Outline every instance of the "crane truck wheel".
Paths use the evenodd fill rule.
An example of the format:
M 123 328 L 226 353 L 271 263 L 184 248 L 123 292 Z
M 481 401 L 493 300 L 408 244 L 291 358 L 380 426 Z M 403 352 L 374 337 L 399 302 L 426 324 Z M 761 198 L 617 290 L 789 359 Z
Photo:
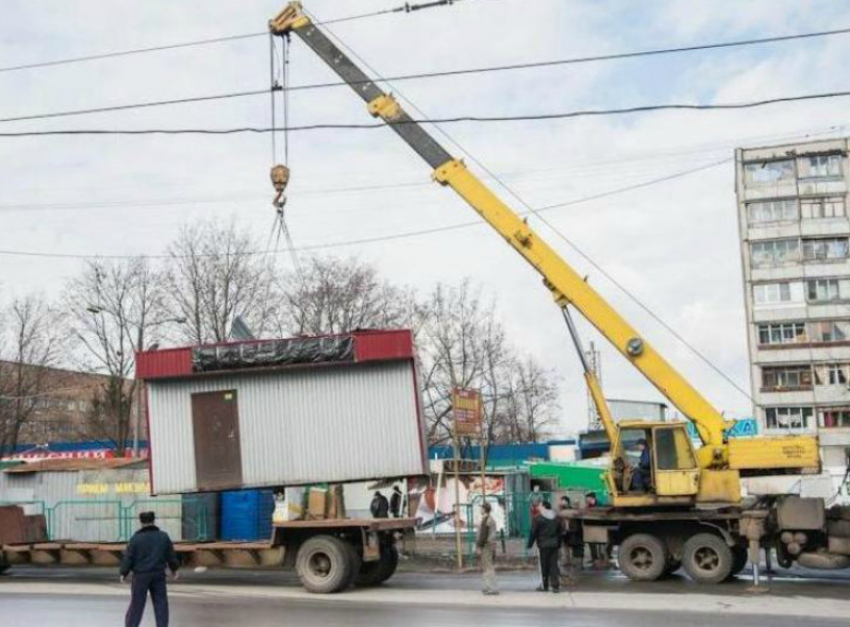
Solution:
M 356 563 L 352 556 L 352 551 L 345 542 L 332 536 L 320 535 L 309 539 L 301 545 L 296 558 L 296 571 L 302 584 L 307 591 L 320 594 L 335 593 L 346 589 L 350 584 L 354 576 Z
M 742 572 L 748 563 L 749 559 L 748 549 L 745 547 L 737 546 L 732 549 L 733 557 L 733 562 L 729 577 L 730 580 Z
M 688 575 L 697 583 L 716 584 L 722 582 L 730 577 L 735 563 L 735 558 L 732 550 L 721 537 L 708 533 L 701 533 L 690 538 L 684 545 L 683 560 L 683 565 Z
M 631 579 L 637 581 L 655 581 L 664 575 L 669 563 L 666 546 L 659 538 L 650 534 L 637 533 L 628 537 L 620 544 L 618 552 L 618 562 L 620 570 Z
M 377 586 L 391 578 L 397 568 L 399 560 L 399 556 L 397 548 L 391 544 L 385 544 L 381 546 L 380 559 L 374 562 L 364 562 L 361 567 L 359 572 L 355 578 L 355 585 L 362 587 L 366 587 Z

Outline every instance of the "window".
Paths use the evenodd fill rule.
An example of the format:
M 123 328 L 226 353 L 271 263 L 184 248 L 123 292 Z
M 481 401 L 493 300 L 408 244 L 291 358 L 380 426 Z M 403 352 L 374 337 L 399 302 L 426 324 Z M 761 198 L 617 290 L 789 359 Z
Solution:
M 775 407 L 775 408 L 765 408 L 766 427 L 770 429 L 803 429 L 808 427 L 812 416 L 813 411 L 811 407 Z
M 753 163 L 746 164 L 744 167 L 746 184 L 755 186 L 762 185 L 771 185 L 786 181 L 792 181 L 795 177 L 795 170 L 793 160 L 788 160 Z
M 655 455 L 657 469 L 662 471 L 667 470 L 690 470 L 696 468 L 696 463 L 693 455 L 692 448 L 686 428 L 682 427 L 656 429 L 654 433 Z
M 811 302 L 816 303 L 820 303 L 840 301 L 850 298 L 850 279 L 818 279 L 807 281 L 807 299 Z
M 775 201 L 755 202 L 747 205 L 748 220 L 750 224 L 754 224 L 785 221 L 794 221 L 798 219 L 797 204 L 795 200 L 777 200 Z
M 755 242 L 751 242 L 751 258 L 754 266 L 776 265 L 787 262 L 798 261 L 800 248 L 798 239 L 780 239 Z
M 766 367 L 762 369 L 762 387 L 765 389 L 808 388 L 812 388 L 812 372 L 810 366 L 788 366 L 786 367 Z
M 805 323 L 801 322 L 786 323 L 762 324 L 758 326 L 759 345 L 778 345 L 785 344 L 802 343 L 808 341 Z
M 845 259 L 848 255 L 848 238 L 843 238 L 803 239 L 803 255 L 805 260 Z
M 807 199 L 801 200 L 801 214 L 804 219 L 818 219 L 825 218 L 844 217 L 846 214 L 845 202 L 843 198 L 831 197 Z
M 772 283 L 758 284 L 753 286 L 754 299 L 756 305 L 767 305 L 785 303 L 803 302 L 802 283 Z
M 850 321 L 822 321 L 810 323 L 809 328 L 809 333 L 812 342 L 821 343 L 833 343 L 846 341 L 850 333 Z
M 815 373 L 815 380 L 818 386 L 847 386 L 848 378 L 848 370 L 850 370 L 850 364 L 844 363 L 833 363 L 831 364 L 822 364 L 816 365 L 814 369 Z
M 837 154 L 831 155 L 819 155 L 803 157 L 799 160 L 800 179 L 819 178 L 838 178 L 842 176 L 842 156 Z
M 831 408 L 829 409 L 823 409 L 818 411 L 819 419 L 819 426 L 822 428 L 850 428 L 850 409 L 846 408 Z

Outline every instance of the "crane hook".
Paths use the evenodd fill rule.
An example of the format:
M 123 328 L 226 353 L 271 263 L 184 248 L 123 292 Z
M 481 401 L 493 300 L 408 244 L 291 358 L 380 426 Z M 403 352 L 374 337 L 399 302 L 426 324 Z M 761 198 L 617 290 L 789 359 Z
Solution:
M 286 204 L 286 199 L 284 192 L 290 180 L 290 170 L 286 165 L 278 164 L 271 169 L 270 176 L 274 188 L 277 193 L 272 203 L 280 212 Z

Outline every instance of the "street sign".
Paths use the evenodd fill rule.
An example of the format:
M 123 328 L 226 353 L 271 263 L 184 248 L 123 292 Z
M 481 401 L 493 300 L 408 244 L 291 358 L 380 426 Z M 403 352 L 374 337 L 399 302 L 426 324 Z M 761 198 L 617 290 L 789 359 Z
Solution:
M 452 407 L 455 429 L 455 433 L 457 437 L 466 436 L 479 436 L 481 432 L 482 422 L 482 411 L 481 396 L 479 391 L 475 390 L 459 388 L 454 388 L 452 394 Z

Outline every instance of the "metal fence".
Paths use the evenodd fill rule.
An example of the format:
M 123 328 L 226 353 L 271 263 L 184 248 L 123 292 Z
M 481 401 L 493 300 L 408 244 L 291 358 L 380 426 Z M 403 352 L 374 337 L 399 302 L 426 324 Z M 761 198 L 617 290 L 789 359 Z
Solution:
M 28 515 L 45 515 L 49 541 L 71 540 L 81 542 L 127 542 L 139 526 L 138 514 L 145 511 L 155 511 L 158 526 L 174 538 L 186 541 L 206 541 L 214 539 L 217 533 L 217 520 L 208 500 L 202 497 L 187 497 L 170 499 L 160 498 L 138 499 L 127 504 L 118 499 L 77 499 L 60 501 L 48 507 L 44 501 L 16 502 L 0 502 L 0 505 L 17 505 L 23 507 Z

